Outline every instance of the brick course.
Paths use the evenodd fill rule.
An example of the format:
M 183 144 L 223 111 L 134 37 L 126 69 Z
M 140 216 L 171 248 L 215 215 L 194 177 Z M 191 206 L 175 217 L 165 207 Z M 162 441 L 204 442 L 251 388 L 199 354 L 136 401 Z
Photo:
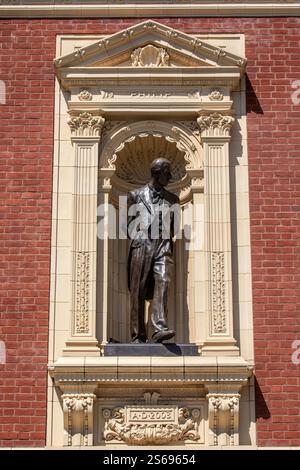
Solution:
M 45 445 L 47 336 L 49 292 L 54 90 L 54 74 L 52 61 L 55 55 L 56 34 L 101 34 L 112 33 L 143 20 L 139 19 L 41 19 L 1 20 L 0 25 L 0 79 L 6 83 L 7 103 L 0 106 L 0 150 L 1 156 L 0 179 L 1 190 L 0 213 L 0 270 L 1 340 L 5 341 L 7 350 L 7 363 L 0 366 L 0 446 L 41 446 Z M 257 439 L 259 446 L 300 445 L 300 380 L 299 365 L 291 364 L 292 342 L 300 337 L 299 313 L 300 299 L 300 252 L 299 248 L 300 230 L 300 104 L 292 104 L 292 81 L 300 80 L 300 18 L 159 18 L 158 21 L 190 33 L 244 33 L 246 37 L 246 55 L 248 59 L 247 101 L 253 286 L 255 354 L 257 385 Z

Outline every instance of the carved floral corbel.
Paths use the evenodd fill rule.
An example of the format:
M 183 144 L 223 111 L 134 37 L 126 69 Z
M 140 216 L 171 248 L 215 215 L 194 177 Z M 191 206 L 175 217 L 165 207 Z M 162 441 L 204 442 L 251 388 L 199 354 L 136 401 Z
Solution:
M 89 446 L 93 445 L 93 405 L 96 397 L 93 393 L 75 394 L 67 393 L 62 395 L 63 404 L 65 436 L 64 445 L 67 446 L 80 445 L 85 446 Z M 78 443 L 78 436 L 80 441 Z
M 206 397 L 208 400 L 209 422 L 209 433 L 210 431 L 209 442 L 210 445 L 227 445 L 231 446 L 239 444 L 239 411 L 240 393 L 209 393 Z

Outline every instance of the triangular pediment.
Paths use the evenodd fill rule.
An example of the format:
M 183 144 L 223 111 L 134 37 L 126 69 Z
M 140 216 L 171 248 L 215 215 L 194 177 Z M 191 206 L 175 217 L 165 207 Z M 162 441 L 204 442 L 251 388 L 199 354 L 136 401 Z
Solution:
M 211 68 L 234 67 L 242 70 L 245 66 L 247 60 L 197 38 L 154 21 L 146 21 L 99 40 L 70 54 L 57 58 L 54 62 L 59 74 L 62 69 L 102 69 L 114 67 L 129 68 L 133 67 L 146 68 L 168 68 L 173 67 L 188 68 L 207 67 Z

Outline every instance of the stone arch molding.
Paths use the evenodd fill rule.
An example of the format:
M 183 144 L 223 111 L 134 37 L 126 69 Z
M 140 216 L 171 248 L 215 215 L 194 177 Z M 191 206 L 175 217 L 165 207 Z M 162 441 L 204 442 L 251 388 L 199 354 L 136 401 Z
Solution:
M 119 156 L 126 144 L 132 142 L 139 137 L 144 138 L 150 137 L 163 138 L 175 144 L 178 150 L 182 152 L 184 161 L 183 163 L 186 173 L 183 178 L 170 184 L 171 190 L 180 194 L 181 203 L 187 202 L 190 198 L 192 185 L 196 180 L 196 173 L 198 177 L 197 182 L 202 181 L 203 173 L 202 147 L 199 135 L 192 123 L 187 122 L 183 123 L 177 121 L 169 122 L 154 120 L 145 120 L 132 123 L 121 122 L 117 124 L 104 134 L 100 151 L 100 177 L 107 181 L 107 175 L 114 175 Z M 131 185 L 122 180 L 115 175 L 116 196 L 120 192 L 129 190 Z

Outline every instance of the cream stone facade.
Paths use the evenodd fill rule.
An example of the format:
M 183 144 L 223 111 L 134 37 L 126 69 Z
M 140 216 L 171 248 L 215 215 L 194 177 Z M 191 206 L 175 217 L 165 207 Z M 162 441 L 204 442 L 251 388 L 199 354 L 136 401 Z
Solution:
M 53 187 L 52 264 L 49 352 L 48 446 L 90 446 L 111 447 L 176 445 L 186 447 L 255 445 L 251 279 L 246 121 L 244 72 L 246 65 L 243 34 L 191 36 L 153 21 L 146 21 L 109 36 L 61 36 L 57 38 L 55 125 L 55 153 Z M 169 189 L 179 195 L 184 227 L 185 215 L 190 210 L 195 238 L 191 240 L 177 239 L 175 246 L 175 272 L 170 300 L 170 326 L 176 330 L 177 343 L 196 343 L 200 356 L 152 357 L 109 357 L 104 355 L 104 347 L 111 338 L 129 343 L 129 301 L 126 278 L 127 241 L 117 230 L 117 240 L 108 236 L 113 228 L 108 209 L 109 202 L 115 206 L 117 215 L 123 210 L 118 197 L 147 182 L 150 161 L 157 156 L 167 156 L 171 161 L 175 176 Z M 104 238 L 97 237 L 97 228 L 104 228 Z

